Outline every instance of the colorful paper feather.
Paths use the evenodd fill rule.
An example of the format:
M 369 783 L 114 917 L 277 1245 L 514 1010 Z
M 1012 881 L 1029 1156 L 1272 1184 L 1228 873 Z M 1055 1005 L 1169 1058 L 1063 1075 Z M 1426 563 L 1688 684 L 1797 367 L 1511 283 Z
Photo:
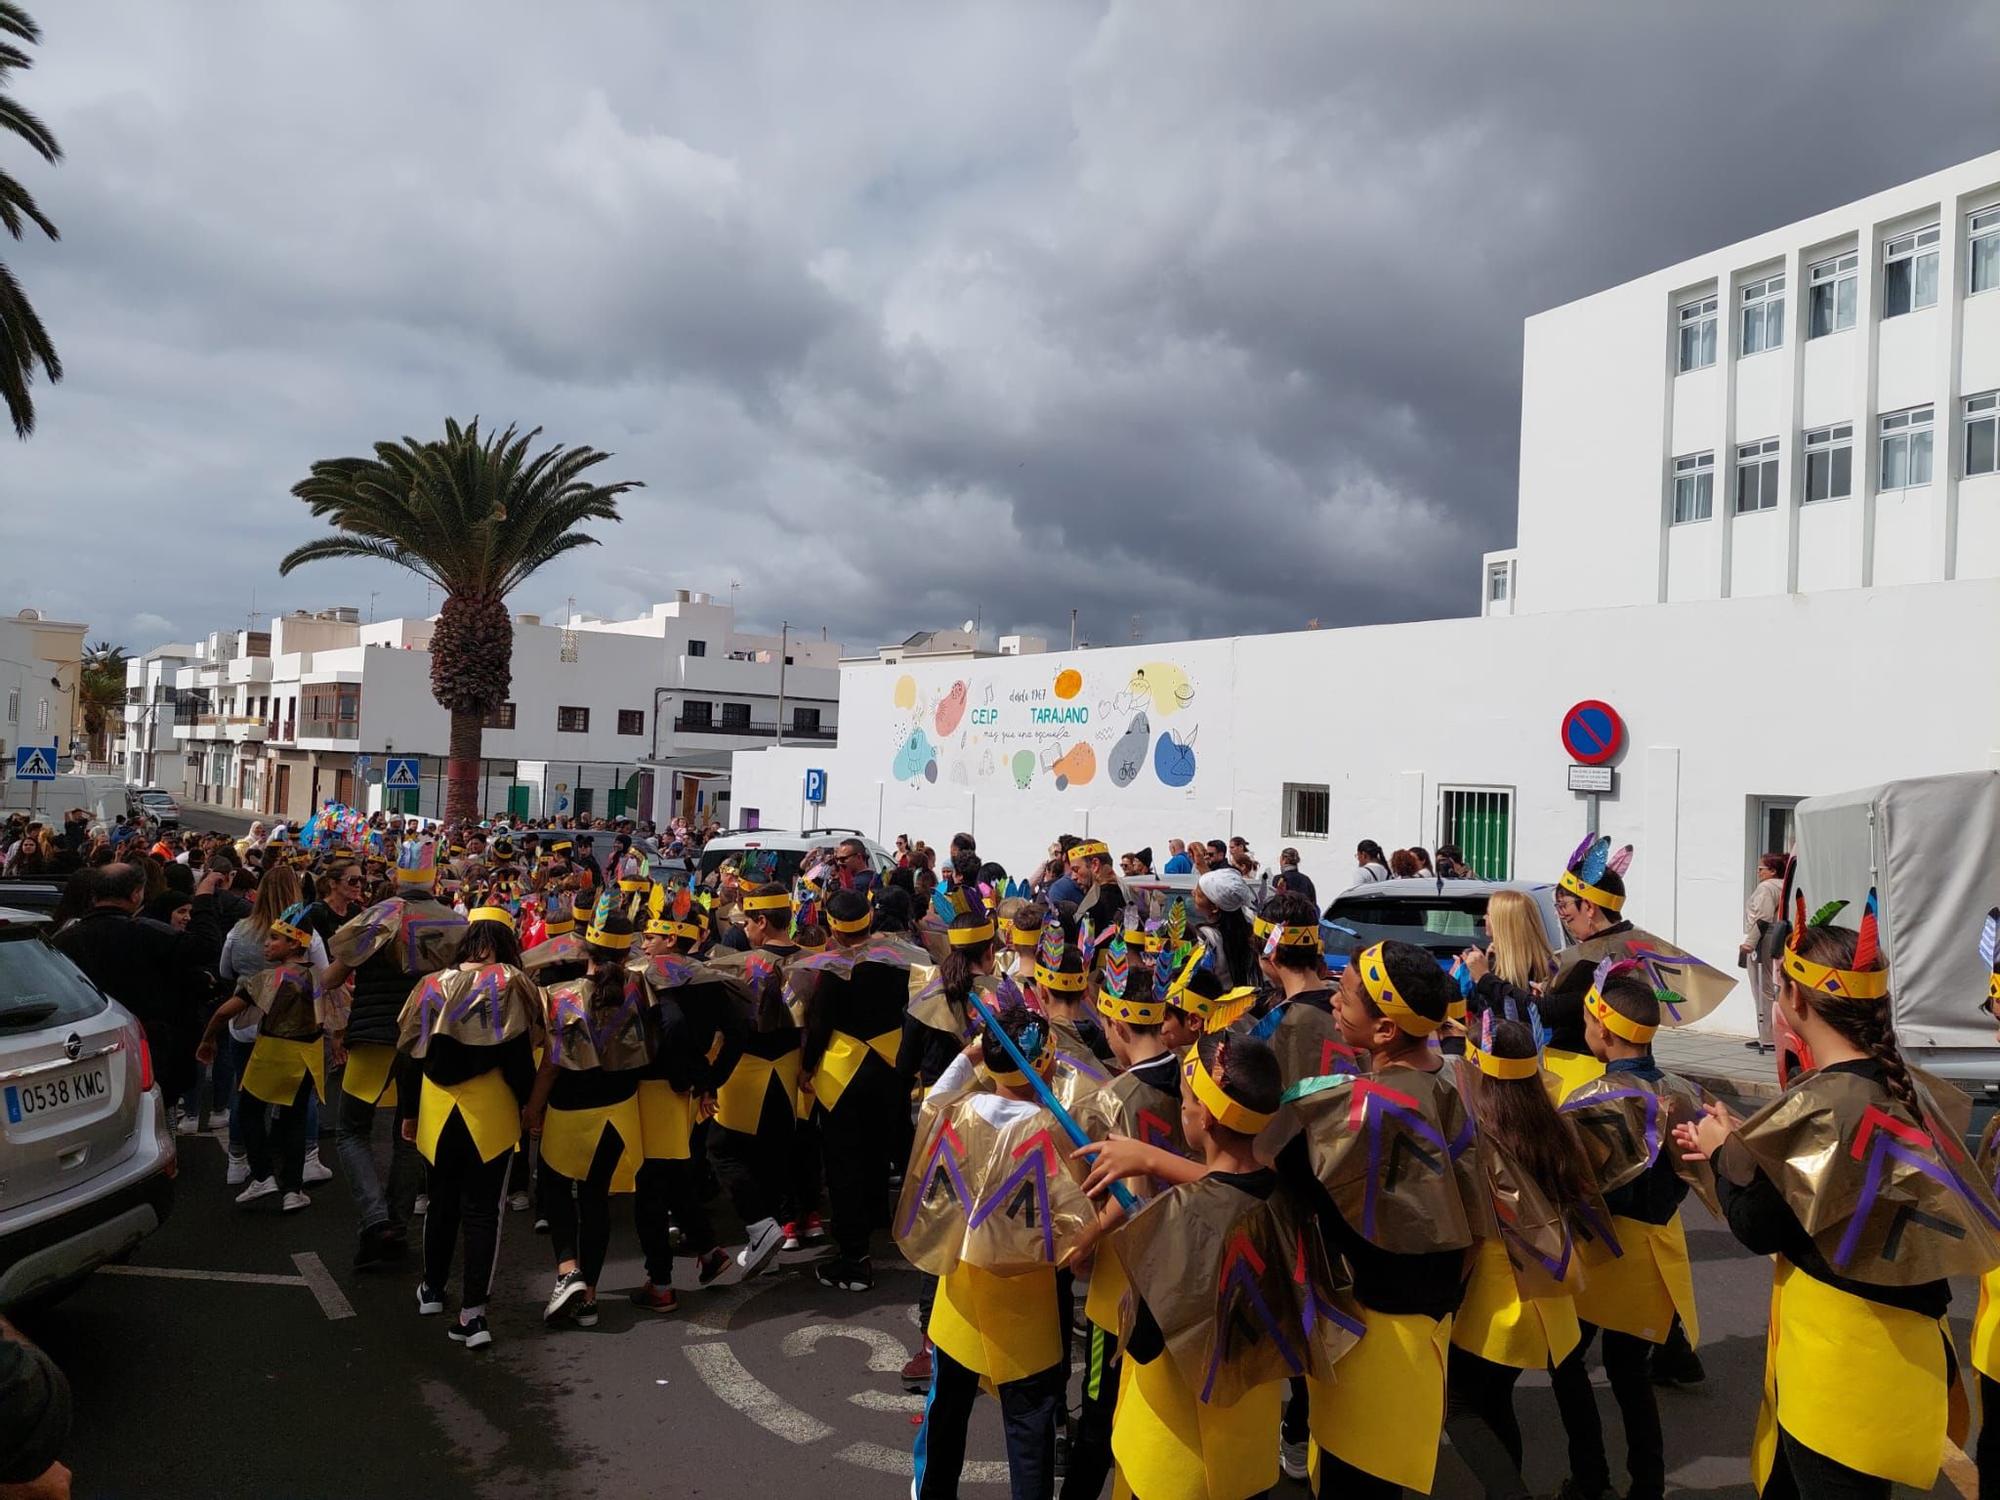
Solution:
M 1123 999 L 1129 985 L 1131 968 L 1128 944 L 1122 931 L 1114 931 L 1107 944 L 1103 976 L 1103 988 L 1115 999 Z
M 1052 914 L 1046 918 L 1038 941 L 1036 957 L 1037 963 L 1053 972 L 1059 971 L 1065 945 L 1061 923 Z
M 1596 839 L 1595 835 L 1587 834 L 1574 850 L 1565 863 L 1565 870 L 1576 870 L 1584 857 L 1591 849 Z
M 1878 892 L 1871 888 L 1865 900 L 1857 937 L 1852 967 L 1856 972 L 1869 970 L 1881 959 Z
M 1806 925 L 1813 927 L 1827 926 L 1850 904 L 1842 898 L 1823 903 L 1812 915 Z
M 1983 923 L 1979 946 L 1980 958 L 1991 968 L 2000 968 L 2000 907 L 1996 907 L 1989 912 Z
M 1634 847 L 1628 843 L 1611 856 L 1608 866 L 1611 872 L 1623 877 L 1629 869 L 1634 855 Z
M 1578 872 L 1579 877 L 1586 885 L 1597 886 L 1609 864 L 1611 845 L 1608 837 L 1599 837 L 1590 847 Z

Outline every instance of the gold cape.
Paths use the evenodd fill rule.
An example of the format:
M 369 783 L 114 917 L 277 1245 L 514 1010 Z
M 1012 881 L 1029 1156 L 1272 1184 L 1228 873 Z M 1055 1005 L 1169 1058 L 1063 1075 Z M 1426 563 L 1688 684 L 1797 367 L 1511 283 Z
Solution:
M 1958 1275 L 1981 1275 L 2000 1265 L 2000 1203 L 1961 1143 L 1971 1102 L 1952 1085 L 1910 1067 L 1918 1108 L 1914 1112 L 1892 1099 L 1880 1084 L 1852 1073 L 1818 1070 L 1796 1079 L 1784 1094 L 1738 1126 L 1716 1158 L 1717 1169 L 1736 1183 L 1748 1183 L 1759 1169 L 1775 1184 L 1835 1273 L 1860 1283 L 1882 1286 L 1908 1286 Z
M 936 967 L 919 962 L 910 968 L 908 1015 L 920 1024 L 954 1037 L 962 1043 L 969 1041 L 979 1034 L 979 1021 L 969 1004 L 954 1004 L 946 994 L 940 972 Z M 999 980 L 993 976 L 976 975 L 972 984 L 988 1007 L 992 1007 Z
M 1572 971 L 1581 963 L 1587 973 L 1606 957 L 1637 960 L 1648 983 L 1661 995 L 1662 1024 L 1671 1027 L 1685 1026 L 1710 1014 L 1734 991 L 1737 981 L 1725 972 L 1706 963 L 1673 944 L 1635 926 L 1622 932 L 1599 935 L 1564 949 L 1555 957 L 1556 973 L 1550 989 L 1562 989 L 1580 982 Z
M 242 983 L 241 991 L 260 1013 L 259 1035 L 287 1041 L 316 1041 L 321 1037 L 325 1011 L 316 995 L 313 976 L 307 965 L 289 963 L 266 968 Z
M 1293 1211 L 1281 1191 L 1264 1200 L 1212 1177 L 1168 1190 L 1114 1233 L 1114 1241 L 1136 1299 L 1128 1302 L 1121 1337 L 1129 1342 L 1138 1299 L 1142 1299 L 1162 1332 L 1167 1357 L 1199 1402 L 1231 1407 L 1257 1386 L 1294 1377 L 1330 1378 L 1334 1364 L 1361 1336 L 1361 1323 L 1337 1303 L 1338 1284 L 1315 1225 Z
M 1048 1110 L 1041 1109 L 1000 1129 L 991 1124 L 973 1106 L 983 1090 L 975 1085 L 943 1097 L 935 1090 L 920 1110 L 915 1146 L 897 1204 L 894 1228 L 897 1244 L 911 1264 L 934 1276 L 949 1276 L 961 1263 L 1003 1277 L 1056 1266 L 1073 1248 L 1096 1214 L 1078 1184 L 1064 1169 L 1069 1140 Z
M 413 977 L 434 972 L 456 962 L 458 943 L 467 921 L 451 909 L 435 903 L 418 903 L 396 896 L 363 910 L 340 927 L 326 945 L 331 958 L 352 970 L 394 944 L 392 952 L 403 971 Z
M 1050 1038 L 1057 1055 L 1056 1069 L 1049 1082 L 1058 1099 L 1073 1115 L 1092 1096 L 1104 1087 L 1114 1077 L 1114 1066 L 1098 1058 L 1072 1020 L 1050 1017 Z
M 1313 1005 L 1291 1001 L 1280 1005 L 1246 1027 L 1250 1035 L 1269 1044 L 1276 1056 L 1283 1085 L 1289 1088 L 1310 1078 L 1356 1074 L 1366 1070 L 1365 1059 L 1343 1041 L 1335 1016 Z
M 494 964 L 471 970 L 456 967 L 425 976 L 412 991 L 399 1018 L 399 1051 L 418 1058 L 425 1057 L 432 1036 L 442 1036 L 474 1046 L 492 1046 L 539 1029 L 543 1013 L 541 990 L 524 972 L 508 965 Z
M 601 1069 L 615 1073 L 644 1068 L 651 1062 L 645 1022 L 650 995 L 640 976 L 629 974 L 617 1006 L 593 1010 L 590 979 L 568 981 L 545 991 L 550 1056 L 560 1068 L 582 1071 Z
M 1474 1127 L 1461 1098 L 1444 1075 L 1398 1066 L 1368 1076 L 1333 1076 L 1304 1081 L 1288 1089 L 1278 1117 L 1260 1139 L 1260 1154 L 1274 1155 L 1294 1134 L 1304 1133 L 1313 1171 L 1353 1230 L 1377 1248 L 1395 1254 L 1417 1254 L 1466 1248 L 1475 1239 L 1464 1184 L 1473 1168 Z
M 1710 1164 L 1685 1161 L 1672 1142 L 1674 1126 L 1701 1120 L 1705 1103 L 1713 1097 L 1683 1078 L 1667 1073 L 1657 1081 L 1622 1072 L 1602 1074 L 1577 1086 L 1564 1097 L 1558 1109 L 1576 1124 L 1601 1192 L 1609 1192 L 1628 1185 L 1648 1170 L 1665 1149 L 1677 1172 L 1715 1217 L 1722 1218 Z
M 1115 1133 L 1185 1156 L 1191 1155 L 1182 1132 L 1180 1098 L 1151 1086 L 1128 1071 L 1115 1076 L 1081 1100 L 1071 1115 L 1092 1140 L 1102 1140 Z
M 548 967 L 560 964 L 583 964 L 588 962 L 588 955 L 581 937 L 574 932 L 556 935 L 524 951 L 522 955 L 521 967 L 532 974 Z

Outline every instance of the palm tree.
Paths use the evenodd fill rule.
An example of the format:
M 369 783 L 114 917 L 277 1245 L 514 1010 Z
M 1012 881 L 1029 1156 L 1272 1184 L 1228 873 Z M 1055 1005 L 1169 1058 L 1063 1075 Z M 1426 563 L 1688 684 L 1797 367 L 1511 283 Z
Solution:
M 62 379 L 62 364 L 44 327 L 8 268 L 0 263 L 0 393 L 18 436 L 24 438 L 33 430 L 35 414 L 29 389 L 38 363 L 51 383 Z M 39 29 L 15 0 L 0 0 L 0 132 L 17 136 L 51 164 L 61 160 L 61 149 L 47 126 L 3 91 L 10 73 L 32 67 L 32 58 L 8 37 L 30 45 L 40 40 Z M 0 170 L 0 223 L 15 240 L 22 239 L 30 222 L 55 241 L 60 235 L 23 186 L 11 175 Z
M 517 435 L 516 428 L 482 439 L 477 418 L 465 429 L 448 418 L 443 440 L 377 443 L 374 457 L 320 460 L 292 491 L 337 533 L 294 549 L 279 564 L 281 576 L 312 560 L 373 557 L 409 568 L 445 595 L 430 646 L 433 694 L 451 716 L 446 816 L 450 820 L 477 818 L 483 722 L 508 698 L 511 684 L 512 625 L 505 598 L 546 562 L 598 539 L 572 528 L 587 520 L 619 520 L 615 500 L 640 483 L 594 484 L 580 476 L 611 455 L 594 449 L 553 447 L 531 458 L 527 454 L 541 429 Z
M 109 731 L 126 698 L 126 665 L 128 654 L 124 647 L 100 641 L 84 647 L 79 676 L 79 704 L 87 743 L 90 747 L 92 761 L 110 760 Z

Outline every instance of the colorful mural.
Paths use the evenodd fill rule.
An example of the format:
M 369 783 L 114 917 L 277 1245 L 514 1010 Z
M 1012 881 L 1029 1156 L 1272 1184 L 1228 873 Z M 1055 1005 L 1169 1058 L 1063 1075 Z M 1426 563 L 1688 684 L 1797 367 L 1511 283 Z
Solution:
M 1020 661 L 986 670 L 973 663 L 964 676 L 926 689 L 908 672 L 894 680 L 891 712 L 899 726 L 890 775 L 902 783 L 1027 790 L 1042 783 L 1064 792 L 1103 781 L 1119 791 L 1150 781 L 1175 791 L 1193 786 L 1198 770 L 1197 682 L 1182 664 L 1161 659 L 1095 683 L 1088 666 L 1071 666 L 1052 659 L 1045 676 L 1024 684 Z

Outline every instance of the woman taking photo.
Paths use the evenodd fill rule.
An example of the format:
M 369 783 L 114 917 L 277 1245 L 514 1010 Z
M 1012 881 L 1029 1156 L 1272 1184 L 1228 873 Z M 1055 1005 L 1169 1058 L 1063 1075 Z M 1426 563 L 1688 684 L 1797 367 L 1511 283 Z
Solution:
M 1505 889 L 1493 892 L 1488 903 L 1485 920 L 1490 941 L 1488 948 L 1468 947 L 1459 957 L 1475 984 L 1468 1004 L 1474 1020 L 1484 1010 L 1507 1016 L 1511 999 L 1513 1015 L 1525 1016 L 1529 1005 L 1539 999 L 1554 970 L 1554 959 L 1535 899 L 1524 891 Z
M 1207 946 L 1218 978 L 1226 989 L 1254 983 L 1257 971 L 1255 950 L 1249 920 L 1254 904 L 1254 891 L 1239 872 L 1225 867 L 1209 871 L 1198 878 L 1194 891 L 1198 939 Z

